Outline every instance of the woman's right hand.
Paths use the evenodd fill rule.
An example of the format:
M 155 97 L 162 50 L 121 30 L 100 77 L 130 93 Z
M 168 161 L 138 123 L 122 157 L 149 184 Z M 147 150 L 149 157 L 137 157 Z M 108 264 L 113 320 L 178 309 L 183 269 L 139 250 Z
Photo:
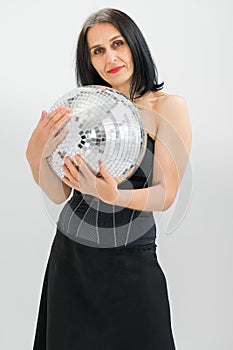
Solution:
M 57 145 L 63 140 L 66 135 L 68 131 L 65 127 L 65 125 L 70 119 L 70 108 L 62 106 L 49 113 L 43 110 L 40 119 L 29 140 L 26 153 L 27 159 L 30 164 L 34 163 L 38 165 L 51 154 Z

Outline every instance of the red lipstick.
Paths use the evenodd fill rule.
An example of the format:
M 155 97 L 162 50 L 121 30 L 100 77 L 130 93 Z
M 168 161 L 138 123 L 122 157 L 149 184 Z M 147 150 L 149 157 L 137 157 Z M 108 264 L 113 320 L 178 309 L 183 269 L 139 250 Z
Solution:
M 120 71 L 124 66 L 117 66 L 119 67 L 115 67 L 109 70 L 108 73 L 113 74 L 114 74 Z

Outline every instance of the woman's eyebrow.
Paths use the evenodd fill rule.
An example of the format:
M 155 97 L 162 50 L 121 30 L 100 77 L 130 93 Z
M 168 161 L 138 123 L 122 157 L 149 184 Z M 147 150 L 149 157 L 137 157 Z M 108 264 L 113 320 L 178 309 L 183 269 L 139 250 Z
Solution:
M 120 37 L 122 37 L 122 35 L 117 35 L 113 37 L 108 41 L 111 42 Z M 100 46 L 102 45 L 100 44 L 95 44 L 97 45 L 93 45 L 93 46 L 88 49 L 91 50 Z

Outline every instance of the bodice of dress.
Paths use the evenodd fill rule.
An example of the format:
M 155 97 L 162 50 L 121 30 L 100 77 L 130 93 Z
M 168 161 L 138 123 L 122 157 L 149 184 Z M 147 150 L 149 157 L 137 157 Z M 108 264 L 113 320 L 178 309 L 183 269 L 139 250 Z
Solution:
M 72 198 L 67 202 L 61 211 L 57 225 L 59 230 L 68 237 L 80 243 L 95 247 L 113 247 L 125 245 L 143 245 L 151 243 L 155 241 L 156 233 L 156 228 L 153 215 L 153 212 L 144 211 L 140 211 L 124 207 L 108 204 L 93 196 L 82 194 L 81 192 L 74 190 Z M 154 140 L 147 134 L 147 147 L 144 156 L 140 165 L 134 173 L 125 181 L 118 185 L 118 189 L 137 189 L 149 187 L 152 183 L 153 169 Z

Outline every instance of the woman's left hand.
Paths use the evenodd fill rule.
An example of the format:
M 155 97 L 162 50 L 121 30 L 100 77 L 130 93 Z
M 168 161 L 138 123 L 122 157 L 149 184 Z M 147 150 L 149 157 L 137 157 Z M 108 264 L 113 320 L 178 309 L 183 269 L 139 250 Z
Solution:
M 117 183 L 108 170 L 103 164 L 101 160 L 98 161 L 99 165 L 99 171 L 98 175 L 95 175 L 90 168 L 83 158 L 79 155 L 75 155 L 74 158 L 78 166 L 76 166 L 70 157 L 66 157 L 64 161 L 63 170 L 65 175 L 62 179 L 63 182 L 69 186 L 85 194 L 91 195 L 96 197 L 108 203 L 114 202 L 118 197 L 118 192 Z

